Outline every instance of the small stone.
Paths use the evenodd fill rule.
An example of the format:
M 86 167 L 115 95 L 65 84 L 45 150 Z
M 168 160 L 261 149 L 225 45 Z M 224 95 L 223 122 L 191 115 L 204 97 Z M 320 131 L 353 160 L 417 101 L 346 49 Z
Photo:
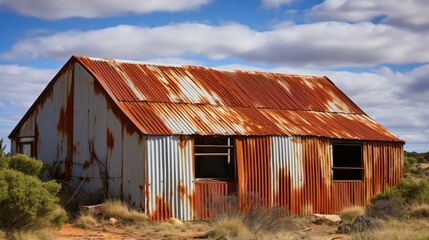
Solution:
M 110 219 L 109 217 L 108 223 L 113 226 L 114 226 L 118 224 L 118 220 L 115 218 L 111 217 Z
M 324 223 L 330 225 L 337 225 L 340 223 L 341 219 L 342 218 L 338 215 L 328 215 L 318 214 L 314 214 L 315 220 L 314 218 L 313 223 L 318 224 L 320 224 Z
M 170 224 L 180 226 L 178 225 L 183 225 L 184 223 L 180 220 L 177 218 L 170 218 L 169 221 Z

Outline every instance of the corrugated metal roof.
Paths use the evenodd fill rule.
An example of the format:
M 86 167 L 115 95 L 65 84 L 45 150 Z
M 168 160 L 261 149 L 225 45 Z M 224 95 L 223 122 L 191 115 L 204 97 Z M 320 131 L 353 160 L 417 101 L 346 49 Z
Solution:
M 92 73 L 122 110 L 144 134 L 154 135 L 177 134 L 192 135 L 276 135 L 299 136 L 316 136 L 344 139 L 394 141 L 402 141 L 369 117 L 326 77 L 293 75 L 276 73 L 237 71 L 222 71 L 209 68 L 192 66 L 162 66 L 108 59 L 96 59 L 84 57 L 75 57 L 85 68 Z

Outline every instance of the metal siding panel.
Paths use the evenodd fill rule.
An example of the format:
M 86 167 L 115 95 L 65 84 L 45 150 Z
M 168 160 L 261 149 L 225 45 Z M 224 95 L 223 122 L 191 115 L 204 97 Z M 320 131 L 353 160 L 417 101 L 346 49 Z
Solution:
M 146 140 L 145 136 L 143 138 L 136 133 L 131 134 L 127 133 L 125 129 L 122 129 L 123 138 L 122 147 L 122 157 L 117 159 L 122 161 L 122 181 L 115 184 L 119 185 L 119 192 L 123 191 L 121 194 L 126 201 L 131 205 L 141 209 L 145 209 L 145 174 L 144 159 L 146 154 L 144 145 Z M 115 163 L 110 166 L 114 167 Z
M 193 179 L 193 169 L 192 146 L 190 138 L 175 136 L 149 136 L 147 142 L 148 145 L 147 150 L 148 197 L 147 201 L 148 205 L 147 214 L 154 220 L 163 220 L 172 217 L 176 217 L 182 220 L 191 220 L 193 217 L 192 211 L 194 198 L 194 189 L 192 181 Z
M 48 164 L 52 166 L 52 173 L 55 175 L 60 175 L 67 179 L 71 178 L 72 164 L 72 152 L 73 144 L 72 140 L 73 128 L 73 85 L 72 81 L 73 69 L 70 65 L 58 78 L 46 95 L 41 101 L 34 112 L 35 116 L 34 131 L 39 133 L 37 141 L 37 157 L 43 160 Z
M 195 199 L 196 206 L 194 212 L 195 219 L 199 220 L 206 219 L 212 219 L 216 217 L 216 214 L 222 214 L 222 210 L 227 210 L 228 206 L 228 202 L 223 198 L 232 194 L 236 192 L 236 183 L 233 181 L 202 180 L 201 180 L 199 180 L 194 182 L 195 192 Z
M 261 203 L 266 206 L 271 205 L 272 189 L 271 183 L 272 179 L 271 174 L 271 137 L 248 137 L 246 138 L 241 138 L 236 148 L 241 148 L 239 151 L 241 155 L 237 158 L 239 169 L 236 170 L 242 172 L 237 175 L 244 177 L 243 179 L 239 179 L 240 183 L 239 193 L 241 208 L 246 209 L 249 205 L 254 203 L 247 201 L 253 201 L 253 197 L 260 198 Z M 245 198 L 250 197 L 250 200 Z

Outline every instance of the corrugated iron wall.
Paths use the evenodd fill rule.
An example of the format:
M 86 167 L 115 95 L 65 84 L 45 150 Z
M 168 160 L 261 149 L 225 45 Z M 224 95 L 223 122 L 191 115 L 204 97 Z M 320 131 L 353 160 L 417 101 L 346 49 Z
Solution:
M 167 219 L 173 216 L 185 220 L 189 220 L 193 219 L 194 197 L 194 186 L 193 182 L 194 178 L 193 165 L 193 144 L 191 138 L 183 136 L 148 136 L 147 143 L 147 167 L 146 172 L 147 176 L 146 195 L 146 213 L 154 220 L 160 220 Z
M 271 206 L 282 206 L 294 214 L 327 213 L 338 213 L 343 208 L 355 205 L 363 205 L 369 202 L 371 197 L 384 190 L 385 185 L 391 186 L 396 185 L 402 175 L 403 153 L 403 143 L 381 142 L 363 142 L 363 158 L 365 170 L 365 181 L 334 181 L 332 173 L 332 143 L 330 139 L 305 137 L 275 137 L 259 137 L 237 138 L 238 189 L 240 197 L 250 193 L 256 194 Z
M 114 107 L 107 94 L 103 92 L 100 84 L 78 63 L 74 63 L 74 106 L 79 106 L 74 108 L 73 117 L 73 160 L 72 183 L 76 186 L 85 179 L 86 184 L 82 185 L 82 190 L 95 194 L 107 194 L 112 197 L 120 197 L 125 200 L 131 205 L 140 208 L 144 208 L 144 171 L 145 143 L 144 138 L 131 128 Z
M 194 181 L 195 190 L 194 201 L 195 202 L 194 209 L 194 219 L 210 219 L 214 218 L 217 214 L 221 214 L 223 209 L 218 209 L 224 207 L 226 203 L 223 197 L 231 195 L 236 192 L 236 182 L 234 181 L 205 180 Z
M 271 205 L 271 194 L 272 190 L 271 183 L 271 138 L 269 137 L 249 137 L 247 138 L 237 138 L 236 142 L 238 181 L 238 189 L 240 200 L 240 204 L 247 206 L 245 196 L 252 194 L 257 194 L 261 199 L 263 205 Z

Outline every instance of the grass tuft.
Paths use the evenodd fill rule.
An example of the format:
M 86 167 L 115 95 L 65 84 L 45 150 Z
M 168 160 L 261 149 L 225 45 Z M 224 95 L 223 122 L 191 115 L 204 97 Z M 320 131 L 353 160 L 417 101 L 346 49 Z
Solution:
M 81 228 L 86 229 L 95 229 L 99 224 L 98 220 L 91 214 L 82 214 L 77 217 L 75 225 Z
M 214 238 L 215 239 L 251 239 L 253 236 L 252 232 L 251 232 L 245 224 L 242 218 L 238 217 L 229 217 L 231 218 L 226 218 L 219 220 L 215 223 L 214 230 L 210 233 L 210 237 Z
M 111 217 L 116 218 L 119 222 L 128 223 L 143 223 L 148 221 L 148 216 L 143 213 L 131 209 L 124 203 L 118 200 L 109 200 L 105 202 L 105 203 L 102 207 L 102 213 L 106 218 L 110 218 Z
M 43 229 L 31 231 L 22 230 L 18 231 L 13 231 L 7 234 L 7 236 L 3 239 L 22 240 L 51 240 L 55 239 L 55 230 L 54 230 L 50 228 L 46 228 L 44 229 Z M 2 237 L 1 233 L 0 237 Z
M 361 216 L 365 214 L 365 210 L 364 207 L 360 206 L 354 206 L 352 207 L 344 208 L 341 212 L 340 214 L 341 220 L 348 222 L 352 222 L 359 216 Z
M 422 204 L 420 205 L 412 205 L 410 208 L 411 215 L 414 217 L 421 218 L 428 218 L 429 216 L 429 204 Z

